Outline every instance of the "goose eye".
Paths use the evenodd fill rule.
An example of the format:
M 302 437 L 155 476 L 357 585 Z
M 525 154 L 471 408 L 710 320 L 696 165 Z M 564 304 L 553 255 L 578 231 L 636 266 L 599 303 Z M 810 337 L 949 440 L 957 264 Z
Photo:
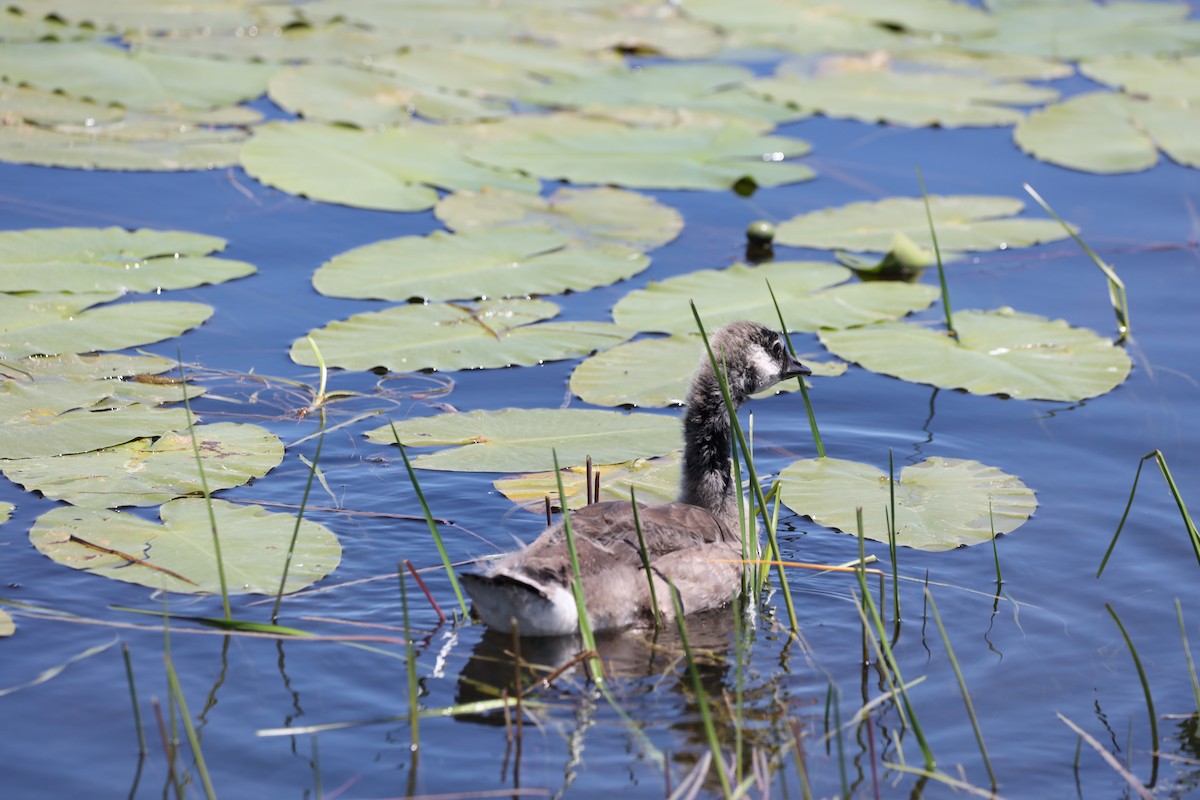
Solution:
M 775 357 L 780 358 L 784 355 L 784 346 L 781 340 L 776 339 L 772 346 L 772 352 Z

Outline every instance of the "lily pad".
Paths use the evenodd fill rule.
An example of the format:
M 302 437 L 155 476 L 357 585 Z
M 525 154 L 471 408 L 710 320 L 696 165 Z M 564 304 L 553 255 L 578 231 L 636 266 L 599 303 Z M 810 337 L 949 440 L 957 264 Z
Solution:
M 29 533 L 35 548 L 58 563 L 108 578 L 174 592 L 218 594 L 221 590 L 209 514 L 205 500 L 185 498 L 169 501 L 160 508 L 161 525 L 130 514 L 107 510 L 60 507 L 40 516 Z M 219 500 L 210 500 L 216 523 L 229 594 L 273 594 L 278 591 L 297 519 L 290 514 L 269 512 L 258 506 L 242 506 Z M 341 560 L 341 545 L 326 527 L 306 519 L 301 522 L 284 589 L 286 594 L 308 587 L 333 571 Z
M 16 121 L 21 120 L 42 125 L 69 124 L 86 125 L 90 119 L 91 124 L 116 122 L 124 118 L 125 112 L 120 108 L 100 105 L 87 101 L 72 98 L 46 90 L 0 83 L 0 113 L 12 124 Z
M 631 333 L 607 322 L 539 322 L 557 315 L 559 307 L 545 300 L 486 300 L 472 307 L 460 304 L 405 305 L 378 312 L 361 313 L 310 332 L 328 365 L 357 370 L 366 370 L 380 367 L 395 371 L 437 370 L 442 371 L 527 365 L 583 356 L 625 341 Z M 316 366 L 315 356 L 305 337 L 292 342 L 291 357 L 297 363 Z
M 844 327 L 900 317 L 928 306 L 939 294 L 933 287 L 917 284 L 882 283 L 837 285 L 851 276 L 848 268 L 824 262 L 774 262 L 754 267 L 739 264 L 724 270 L 701 270 L 655 282 L 624 296 L 613 308 L 613 319 L 621 326 L 639 331 L 687 334 L 697 331 L 689 301 L 694 301 L 706 326 L 710 329 L 743 318 L 777 328 L 778 316 L 765 282 L 770 281 L 790 330 L 809 331 L 824 327 Z
M 11 615 L 2 609 L 0 609 L 0 637 L 7 637 L 15 634 L 15 623 Z
M 134 356 L 107 353 L 92 355 L 67 354 L 59 356 L 25 358 L 18 361 L 0 362 L 0 377 L 18 380 L 34 380 L 50 378 L 105 380 L 137 376 L 156 376 L 178 367 L 176 361 L 156 356 Z
M 0 232 L 0 292 L 47 291 L 72 292 L 150 292 L 219 283 L 255 273 L 255 267 L 244 262 L 203 257 L 225 247 L 225 239 L 175 231 L 127 230 L 116 228 L 46 228 Z
M 0 294 L 0 358 L 20 358 L 32 355 L 50 355 L 124 349 L 169 339 L 203 323 L 214 313 L 211 307 L 197 303 L 166 301 L 154 301 L 90 307 L 110 297 L 93 294 L 41 294 L 19 295 Z
M 707 359 L 698 335 L 676 335 L 664 338 L 642 339 L 622 344 L 585 359 L 572 372 L 569 385 L 574 394 L 590 404 L 604 406 L 664 407 L 684 404 L 690 379 L 700 362 Z M 818 376 L 831 377 L 844 373 L 848 365 L 840 362 L 816 362 L 801 354 L 800 359 Z M 786 381 L 765 392 L 762 396 L 793 391 L 798 388 L 794 382 Z
M 339 255 L 322 265 L 313 276 L 313 285 L 320 293 L 334 297 L 367 298 L 402 301 L 414 298 L 441 300 L 555 294 L 569 290 L 583 291 L 627 278 L 649 267 L 650 259 L 640 252 L 619 244 L 580 245 L 571 243 L 565 236 L 544 226 L 491 228 L 454 234 L 438 231 L 426 236 L 408 236 L 367 245 Z
M 763 136 L 749 128 L 734 124 L 718 129 L 676 129 L 632 128 L 614 123 L 605 129 L 557 133 L 552 129 L 469 148 L 466 154 L 472 159 L 501 168 L 522 170 L 546 179 L 558 179 L 576 183 L 614 184 L 628 187 L 671 189 L 724 189 L 749 180 L 754 186 L 769 187 L 804 181 L 815 177 L 811 169 L 800 164 L 784 163 L 784 158 L 804 155 L 811 149 L 807 143 L 783 136 Z
M 241 151 L 241 163 L 248 173 L 262 182 L 286 192 L 303 195 L 313 199 L 364 208 L 399 211 L 417 211 L 431 208 L 439 200 L 434 186 L 450 190 L 477 189 L 487 185 L 533 192 L 539 190 L 538 182 L 513 170 L 495 169 L 466 161 L 460 149 L 443 135 L 420 127 L 392 128 L 373 133 L 308 122 L 275 122 L 259 127 Z
M 134 30 L 146 32 L 181 34 L 190 32 L 231 30 L 238 27 L 267 22 L 266 9 L 261 6 L 249 5 L 239 0 L 206 0 L 200 4 L 192 0 L 120 0 L 116 2 L 95 3 L 90 0 L 11 0 L 10 4 L 18 7 L 28 16 L 48 17 L 68 21 L 89 31 L 95 36 L 95 29 L 117 32 Z
M 89 508 L 114 508 L 120 506 L 153 506 L 184 495 L 201 494 L 203 490 L 190 433 L 185 430 L 167 432 L 156 438 L 146 438 L 88 453 L 16 460 L 0 460 L 0 470 L 8 479 L 30 491 L 37 491 L 50 498 Z M 282 442 L 267 430 L 255 425 L 228 423 L 217 423 L 193 427 L 209 490 L 216 491 L 242 485 L 263 476 L 282 461 L 284 448 Z
M 1165 99 L 1200 101 L 1200 55 L 1174 58 L 1139 55 L 1125 55 L 1090 59 L 1079 65 L 1080 72 L 1092 79 L 1117 88 L 1128 94 Z
M 731 3 L 726 0 L 688 0 L 685 7 L 689 16 L 720 27 L 725 33 L 727 48 L 756 48 L 801 53 L 836 51 L 851 52 L 864 52 L 895 49 L 904 42 L 900 35 L 867 17 L 849 12 L 834 4 L 813 4 L 803 0 L 758 0 L 752 3 Z M 892 9 L 901 9 L 909 4 L 891 3 Z
M 111 402 L 114 389 L 119 388 L 119 382 L 61 380 L 26 383 L 7 381 L 0 383 L 0 459 L 15 459 L 45 457 L 90 451 L 187 427 L 191 419 L 184 408 L 158 409 L 142 403 L 119 404 Z
M 165 172 L 214 169 L 236 165 L 240 146 L 249 134 L 240 127 L 206 127 L 190 119 L 167 115 L 128 115 L 114 122 L 91 124 L 86 122 L 48 126 L 22 123 L 0 126 L 0 160 L 16 163 L 67 168 Z M 249 120 L 257 119 L 257 113 L 247 110 Z M 247 122 L 237 121 L 228 124 L 241 125 Z
M 1186 166 L 1200 167 L 1200 145 L 1195 134 L 1200 127 L 1200 106 L 1185 99 L 1143 99 L 1105 92 L 1097 92 L 1077 96 L 1033 113 L 1014 129 L 1014 140 L 1021 149 L 1041 160 L 1077 170 L 1107 174 L 1133 172 L 1151 168 L 1157 163 L 1159 148 L 1175 161 Z
M 620 244 L 643 250 L 650 250 L 672 241 L 683 228 L 683 218 L 679 212 L 648 195 L 612 187 L 576 188 L 563 186 L 548 197 L 489 187 L 477 191 L 462 190 L 440 200 L 435 209 L 436 216 L 451 229 L 460 232 L 484 228 L 544 225 L 561 232 L 575 242 Z
M 755 74 L 749 69 L 726 64 L 692 64 L 651 65 L 636 70 L 622 69 L 579 77 L 560 79 L 525 92 L 519 97 L 524 102 L 561 108 L 594 109 L 631 106 L 665 107 L 718 114 L 735 123 L 741 120 L 774 124 L 801 118 L 807 114 L 786 109 L 748 92 L 745 85 Z
M 90 42 L 25 42 L 0 44 L 0 76 L 8 81 L 61 92 L 77 98 L 139 110 L 165 110 L 177 107 L 203 109 L 236 104 L 262 95 L 274 66 L 161 54 L 132 52 L 108 45 Z
M 933 248 L 923 199 L 896 197 L 878 201 L 858 202 L 800 215 L 777 225 L 776 243 L 799 247 L 877 252 L 887 252 L 896 233 L 903 233 L 921 247 Z M 1057 221 L 1046 219 L 1011 218 L 1025 207 L 1020 200 L 1010 197 L 961 195 L 947 196 L 930 195 L 928 199 L 940 247 L 945 251 L 982 251 L 1024 246 L 1063 239 L 1068 235 Z
M 1200 43 L 1200 23 L 1189 19 L 1190 9 L 1187 3 L 1162 2 L 1148 3 L 1118 1 L 1099 4 L 1086 0 L 1061 0 L 1052 3 L 1032 2 L 1006 3 L 992 10 L 994 29 L 977 36 L 963 37 L 959 46 L 978 51 L 1033 54 L 1070 61 L 1100 56 L 1129 53 L 1174 53 L 1194 50 Z
M 8 521 L 12 512 L 15 508 L 13 504 L 1 501 L 0 502 L 0 525 Z
M 435 84 L 415 84 L 409 80 L 377 70 L 367 70 L 334 64 L 309 64 L 281 69 L 270 78 L 269 95 L 275 103 L 310 120 L 349 124 L 364 128 L 407 123 L 414 115 L 441 121 L 479 120 L 499 117 L 510 113 L 507 103 L 444 90 Z
M 660 458 L 643 459 L 617 464 L 594 465 L 593 475 L 600 474 L 600 494 L 597 501 L 631 501 L 630 486 L 635 490 L 639 503 L 654 504 L 673 502 L 679 497 L 681 460 L 678 452 Z M 494 481 L 492 485 L 506 497 L 525 510 L 541 514 L 545 508 L 544 498 L 549 495 L 555 509 L 561 508 L 557 485 L 558 475 L 551 471 L 504 477 Z M 561 470 L 561 476 L 569 507 L 574 510 L 587 504 L 586 467 L 576 466 Z
M 953 318 L 958 335 L 958 343 L 941 331 L 902 322 L 885 323 L 858 329 L 820 331 L 821 342 L 836 355 L 871 370 L 910 381 L 948 388 L 960 388 L 975 394 L 998 394 L 1017 398 L 1074 401 L 1107 393 L 1124 381 L 1132 366 L 1127 352 L 1091 331 L 1034 315 L 1001 309 L 956 311 Z
M 901 469 L 895 484 L 896 544 L 929 551 L 940 551 L 991 541 L 993 523 L 996 534 L 1012 532 L 1026 521 L 1038 505 L 1033 491 L 1016 477 L 974 460 L 934 457 Z M 822 525 L 857 535 L 856 507 L 863 508 L 864 537 L 887 543 L 890 496 L 888 474 L 871 465 L 827 457 L 797 461 L 780 471 L 781 498 L 786 506 Z
M 1075 73 L 1073 66 L 1056 59 L 1034 55 L 1015 53 L 987 53 L 966 51 L 951 47 L 906 50 L 894 59 L 904 67 L 913 66 L 936 69 L 943 72 L 958 74 L 987 76 L 997 80 L 1054 80 L 1068 77 Z
M 648 5 L 639 3 L 617 4 L 604 3 L 589 9 L 564 8 L 556 4 L 526 15 L 522 21 L 527 34 L 536 39 L 551 41 L 561 45 L 595 51 L 607 50 L 678 59 L 696 59 L 715 55 L 721 47 L 722 38 L 714 28 L 683 13 L 678 6 Z
M 290 24 L 282 28 L 278 26 L 246 27 L 243 21 L 224 30 L 214 27 L 205 31 L 184 31 L 168 37 L 129 32 L 125 38 L 140 50 L 199 57 L 281 64 L 310 63 L 329 63 L 355 61 L 392 50 L 395 46 L 384 33 L 338 22 L 317 25 L 303 24 Z
M 498 411 L 475 411 L 404 420 L 395 424 L 396 432 L 405 447 L 451 446 L 438 452 L 420 455 L 413 462 L 414 466 L 434 470 L 497 472 L 532 471 L 554 465 L 552 451 L 556 451 L 560 467 L 583 465 L 589 455 L 595 463 L 614 463 L 658 456 L 681 449 L 682 441 L 679 419 L 658 414 L 572 409 L 507 409 Z M 395 443 L 390 425 L 386 425 L 366 433 L 368 441 L 386 445 Z
M 885 122 L 917 127 L 936 125 L 945 127 L 1009 125 L 1019 121 L 1024 114 L 1014 106 L 1037 105 L 1057 99 L 1058 91 L 1010 81 L 998 81 L 983 77 L 932 72 L 899 72 L 873 70 L 808 77 L 786 76 L 754 81 L 747 85 L 753 92 L 808 113 L 818 112 L 830 117 L 855 119 L 870 122 Z

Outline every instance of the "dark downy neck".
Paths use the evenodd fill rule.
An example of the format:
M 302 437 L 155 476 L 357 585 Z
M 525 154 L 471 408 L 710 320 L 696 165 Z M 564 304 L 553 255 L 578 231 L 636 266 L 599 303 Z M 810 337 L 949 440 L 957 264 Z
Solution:
M 711 369 L 705 365 L 698 371 L 689 390 L 683 428 L 684 448 L 680 502 L 706 508 L 734 531 L 738 530 L 737 498 L 731 471 L 731 450 L 732 436 L 729 417 L 719 385 Z M 735 389 L 732 394 L 735 407 L 740 406 L 743 399 L 740 392 Z

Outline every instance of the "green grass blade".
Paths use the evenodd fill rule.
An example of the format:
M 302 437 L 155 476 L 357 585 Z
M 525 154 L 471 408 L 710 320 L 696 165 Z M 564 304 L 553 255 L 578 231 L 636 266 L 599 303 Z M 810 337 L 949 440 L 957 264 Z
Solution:
M 193 419 L 190 409 L 190 403 L 187 393 L 186 374 L 180 353 L 178 357 L 185 412 L 188 420 L 188 431 L 194 456 L 198 469 L 201 486 L 208 513 L 221 594 L 224 617 L 232 619 L 231 609 L 218 529 L 211 500 L 211 495 L 195 432 Z
M 1157 449 L 1140 458 L 1128 501 L 1118 525 L 1098 569 L 1096 577 L 1100 577 L 1113 551 L 1124 526 L 1133 503 L 1143 467 L 1148 460 L 1155 459 L 1181 514 L 1182 520 L 1188 532 L 1190 542 L 1198 562 L 1200 564 L 1200 536 L 1170 471 L 1165 458 L 1161 451 Z
M 890 512 L 888 516 L 888 536 L 889 556 L 892 566 L 893 622 L 898 625 L 901 620 L 901 611 L 899 593 L 898 563 L 896 539 L 897 538 L 896 523 L 895 477 L 893 452 L 889 447 L 889 498 Z
M 464 619 L 469 616 L 468 608 L 459 583 L 437 527 L 408 456 L 405 448 L 400 441 L 393 423 L 389 419 L 389 424 L 396 444 L 399 449 L 412 486 L 416 494 L 425 519 L 452 587 L 460 606 Z
M 647 549 L 642 530 L 636 497 L 636 487 L 630 486 L 632 512 L 639 546 L 639 552 L 646 577 L 653 611 L 655 629 L 658 630 L 661 626 L 661 611 L 659 606 Z
M 823 442 L 819 432 L 815 416 L 803 376 L 797 376 L 797 381 L 805 406 L 815 447 L 819 458 L 825 458 L 826 454 L 823 446 Z M 771 283 L 767 279 L 766 284 L 778 317 L 781 331 L 785 338 L 789 351 L 795 356 L 796 352 L 791 340 L 788 327 L 785 321 Z
M 324 433 L 326 417 L 323 406 L 320 411 L 321 431 L 310 467 L 290 541 L 288 547 L 279 586 L 272 609 L 271 616 L 272 624 L 277 622 L 282 598 L 293 557 L 294 551 L 313 484 L 321 454 L 325 437 Z
M 1196 667 L 1190 650 L 1190 646 L 1187 638 L 1180 601 L 1176 598 L 1175 603 L 1182 644 L 1188 667 L 1191 684 L 1195 700 L 1197 710 L 1197 714 L 1200 714 L 1200 681 L 1197 677 Z
M 170 692 L 178 707 L 206 796 L 210 800 L 215 800 L 216 796 L 203 755 L 197 733 L 194 726 L 169 653 L 164 655 L 167 676 Z
M 416 651 L 412 641 L 405 571 L 402 564 L 398 564 L 398 574 L 402 608 L 402 616 L 404 628 L 406 670 L 408 683 L 409 717 L 411 751 L 415 757 L 419 747 L 419 687 L 417 677 Z
M 1027 182 L 1024 187 L 1028 194 L 1049 214 L 1060 224 L 1104 274 L 1107 280 L 1110 301 L 1117 319 L 1118 335 L 1117 344 L 1123 343 L 1130 335 L 1130 322 L 1129 309 L 1125 285 L 1113 268 L 1100 258 L 1098 254 L 1083 241 L 1074 228 L 1064 221 Z
M 563 525 L 572 571 L 572 591 L 576 604 L 581 638 L 585 649 L 595 652 L 597 648 L 588 613 L 574 536 L 571 524 L 566 494 L 563 486 L 561 469 L 558 462 L 556 450 L 552 450 L 554 468 L 559 496 L 563 511 Z M 596 685 L 604 685 L 604 677 L 601 663 L 598 657 L 592 656 L 587 660 L 588 669 Z
M 962 671 L 958 663 L 932 594 L 925 588 L 927 599 L 956 677 L 972 726 L 982 758 L 984 764 L 989 777 L 991 787 L 994 791 L 998 788 L 998 784 L 982 733 Z
M 709 701 L 696 666 L 688 637 L 682 602 L 677 589 L 673 584 L 669 584 L 675 611 L 675 617 L 695 697 L 695 701 L 700 711 L 703 726 L 725 798 L 732 797 L 732 788 L 725 767 L 719 740 L 709 708 Z
M 139 755 L 145 756 L 148 751 L 140 710 L 129 649 L 127 644 L 122 643 L 122 652 L 130 693 L 139 748 Z
M 775 531 L 768 516 L 767 505 L 753 462 L 753 455 L 744 435 L 733 403 L 726 378 L 713 352 L 704 326 L 694 302 L 689 303 L 712 367 L 720 387 L 736 445 L 740 448 L 747 471 L 751 489 L 754 493 L 757 507 L 767 533 L 770 560 L 776 562 L 776 572 L 784 598 L 792 633 L 799 638 L 799 625 L 785 570 L 780 563 L 782 560 Z
M 1153 759 L 1152 774 L 1149 785 L 1153 786 L 1156 782 L 1158 766 L 1158 749 L 1160 740 L 1158 732 L 1157 719 L 1151 692 L 1146 674 L 1136 649 L 1126 629 L 1111 604 L 1106 603 L 1106 608 L 1116 623 L 1131 655 L 1143 689 L 1149 717 L 1152 740 L 1151 750 L 1154 754 Z
M 1094 749 L 1109 766 L 1120 775 L 1139 796 L 1143 800 L 1155 800 L 1154 795 L 1113 757 L 1103 745 L 1093 737 L 1060 712 L 1055 712 L 1056 716 L 1074 732 L 1080 739 Z
M 942 303 L 947 329 L 954 340 L 958 341 L 958 335 L 953 323 L 948 286 L 945 276 L 944 266 L 929 203 L 928 197 L 920 168 L 918 167 L 916 171 L 923 200 L 937 264 Z

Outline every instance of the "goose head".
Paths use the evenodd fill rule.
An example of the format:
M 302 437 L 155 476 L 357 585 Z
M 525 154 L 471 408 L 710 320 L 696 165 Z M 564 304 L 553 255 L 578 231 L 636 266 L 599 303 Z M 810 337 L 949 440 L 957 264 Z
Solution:
M 756 322 L 742 321 L 728 324 L 714 333 L 711 341 L 713 352 L 719 363 L 724 362 L 734 402 L 739 404 L 750 395 L 763 391 L 788 378 L 812 374 L 811 370 L 792 355 L 781 334 Z M 705 353 L 701 367 L 709 361 Z

